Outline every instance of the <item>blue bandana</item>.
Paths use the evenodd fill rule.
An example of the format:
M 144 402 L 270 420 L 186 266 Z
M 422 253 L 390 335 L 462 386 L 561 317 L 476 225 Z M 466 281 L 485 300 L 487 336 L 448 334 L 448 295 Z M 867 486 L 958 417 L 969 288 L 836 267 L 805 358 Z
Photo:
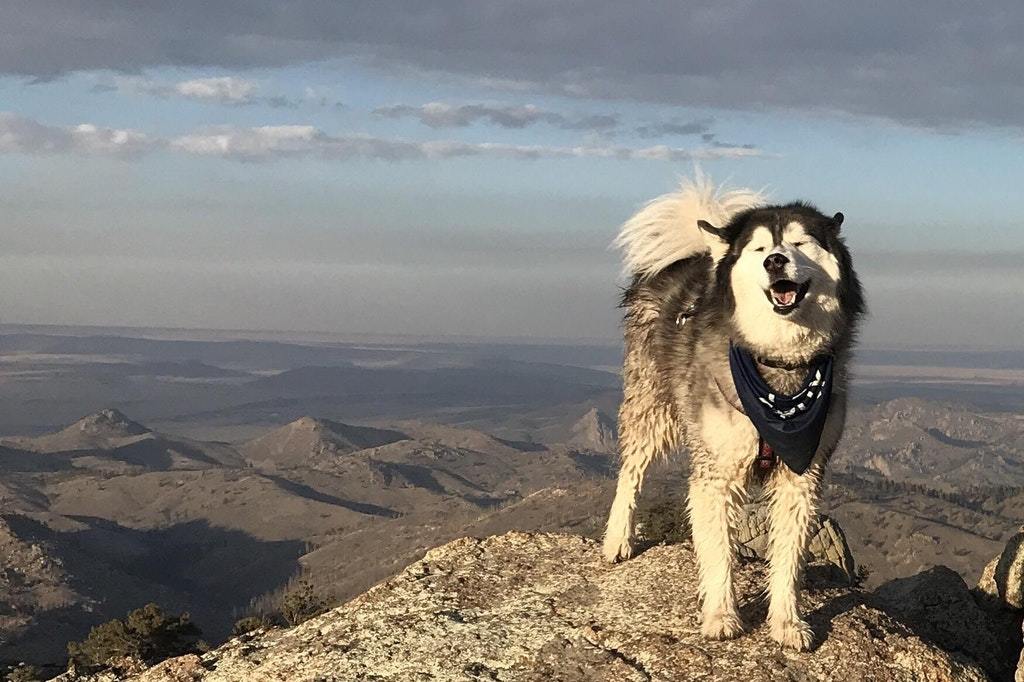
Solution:
M 804 473 L 809 466 L 818 447 L 828 413 L 832 388 L 833 368 L 833 357 L 829 355 L 813 361 L 801 389 L 791 396 L 777 394 L 764 380 L 758 371 L 756 362 L 750 352 L 730 343 L 729 360 L 732 375 L 737 394 L 746 414 L 752 422 L 761 438 L 790 469 L 798 474 Z

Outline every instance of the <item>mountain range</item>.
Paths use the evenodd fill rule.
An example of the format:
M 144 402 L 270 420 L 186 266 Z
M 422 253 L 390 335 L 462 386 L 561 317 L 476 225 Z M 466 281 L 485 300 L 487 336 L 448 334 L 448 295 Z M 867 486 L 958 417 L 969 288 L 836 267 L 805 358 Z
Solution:
M 473 429 L 411 421 L 385 428 L 304 417 L 248 441 L 234 444 L 196 441 L 157 433 L 114 409 L 103 409 L 51 434 L 5 439 L 0 537 L 8 559 L 0 593 L 3 658 L 42 661 L 59 659 L 65 641 L 83 636 L 89 627 L 148 601 L 191 612 L 212 639 L 223 639 L 236 619 L 255 603 L 283 587 L 301 571 L 328 585 L 339 598 L 351 595 L 390 574 L 407 557 L 414 557 L 435 539 L 446 541 L 484 518 L 505 528 L 515 527 L 518 515 L 500 512 L 537 493 L 553 481 L 595 485 L 610 472 L 610 455 L 563 446 L 505 441 Z M 592 426 L 594 415 L 584 415 L 584 423 Z M 361 557 L 353 571 L 352 556 Z

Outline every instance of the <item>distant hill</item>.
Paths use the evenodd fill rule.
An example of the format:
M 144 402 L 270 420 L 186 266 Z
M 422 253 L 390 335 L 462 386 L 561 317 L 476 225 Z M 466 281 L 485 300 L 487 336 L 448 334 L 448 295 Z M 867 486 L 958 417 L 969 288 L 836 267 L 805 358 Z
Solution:
M 572 427 L 572 437 L 568 444 L 600 452 L 610 453 L 617 451 L 618 437 L 616 422 L 595 407 L 587 411 Z
M 11 445 L 35 452 L 63 452 L 117 447 L 134 438 L 150 433 L 148 428 L 132 420 L 116 409 L 104 409 L 82 418 L 58 432 L 37 437 L 7 439 Z
M 107 470 L 113 473 L 124 473 L 134 468 L 163 470 L 205 468 L 223 466 L 239 466 L 244 463 L 233 448 L 225 444 L 200 442 L 156 433 L 117 410 L 108 408 L 89 415 L 54 433 L 33 437 L 6 438 L 1 444 L 8 449 L 0 451 L 0 469 L 29 471 L 41 468 L 48 460 L 52 469 L 64 461 L 66 467 Z M 45 454 L 48 458 L 26 456 L 28 453 Z
M 408 439 L 407 435 L 398 431 L 351 425 L 324 419 L 317 419 L 307 416 L 298 419 L 265 435 L 248 442 L 241 447 L 241 451 L 246 460 L 254 465 L 283 468 L 312 465 L 320 461 L 362 450 Z

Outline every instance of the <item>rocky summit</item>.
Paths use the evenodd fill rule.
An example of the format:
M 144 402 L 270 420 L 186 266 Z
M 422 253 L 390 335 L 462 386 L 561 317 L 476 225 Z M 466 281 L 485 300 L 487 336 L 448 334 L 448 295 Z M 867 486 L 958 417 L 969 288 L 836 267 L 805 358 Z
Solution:
M 805 611 L 817 637 L 813 651 L 801 654 L 785 651 L 769 639 L 764 624 L 765 606 L 760 596 L 767 579 L 762 561 L 742 561 L 736 580 L 750 632 L 736 640 L 715 642 L 700 637 L 693 551 L 687 544 L 651 547 L 629 562 L 613 566 L 602 563 L 597 542 L 571 535 L 515 532 L 483 539 L 463 538 L 432 550 L 398 575 L 346 604 L 294 628 L 262 630 L 232 640 L 210 653 L 170 659 L 131 678 L 138 681 L 473 680 L 743 681 L 810 680 L 970 682 L 990 679 L 980 659 L 986 654 L 943 645 L 911 616 L 921 609 L 891 610 L 879 596 L 831 581 L 812 564 L 804 599 Z M 963 582 L 938 580 L 921 587 L 908 584 L 895 591 L 900 596 L 927 593 L 928 619 L 945 603 L 957 609 L 972 597 Z M 970 620 L 964 628 L 984 627 L 984 621 Z M 940 639 L 957 640 L 956 632 L 947 632 Z

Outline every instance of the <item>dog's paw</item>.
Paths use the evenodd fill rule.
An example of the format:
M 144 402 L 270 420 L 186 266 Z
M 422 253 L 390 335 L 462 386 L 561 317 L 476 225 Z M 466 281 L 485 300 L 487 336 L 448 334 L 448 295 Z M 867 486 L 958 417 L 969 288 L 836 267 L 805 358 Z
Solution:
M 813 642 L 813 630 L 803 619 L 774 621 L 770 623 L 770 634 L 771 638 L 786 648 L 796 651 L 806 651 L 810 649 Z
M 602 552 L 605 560 L 610 563 L 615 563 L 627 560 L 631 558 L 633 554 L 633 544 L 628 536 L 622 535 L 605 535 Z
M 745 630 L 745 626 L 737 611 L 721 611 L 703 615 L 701 627 L 701 632 L 704 637 L 714 640 L 732 639 L 741 635 Z

